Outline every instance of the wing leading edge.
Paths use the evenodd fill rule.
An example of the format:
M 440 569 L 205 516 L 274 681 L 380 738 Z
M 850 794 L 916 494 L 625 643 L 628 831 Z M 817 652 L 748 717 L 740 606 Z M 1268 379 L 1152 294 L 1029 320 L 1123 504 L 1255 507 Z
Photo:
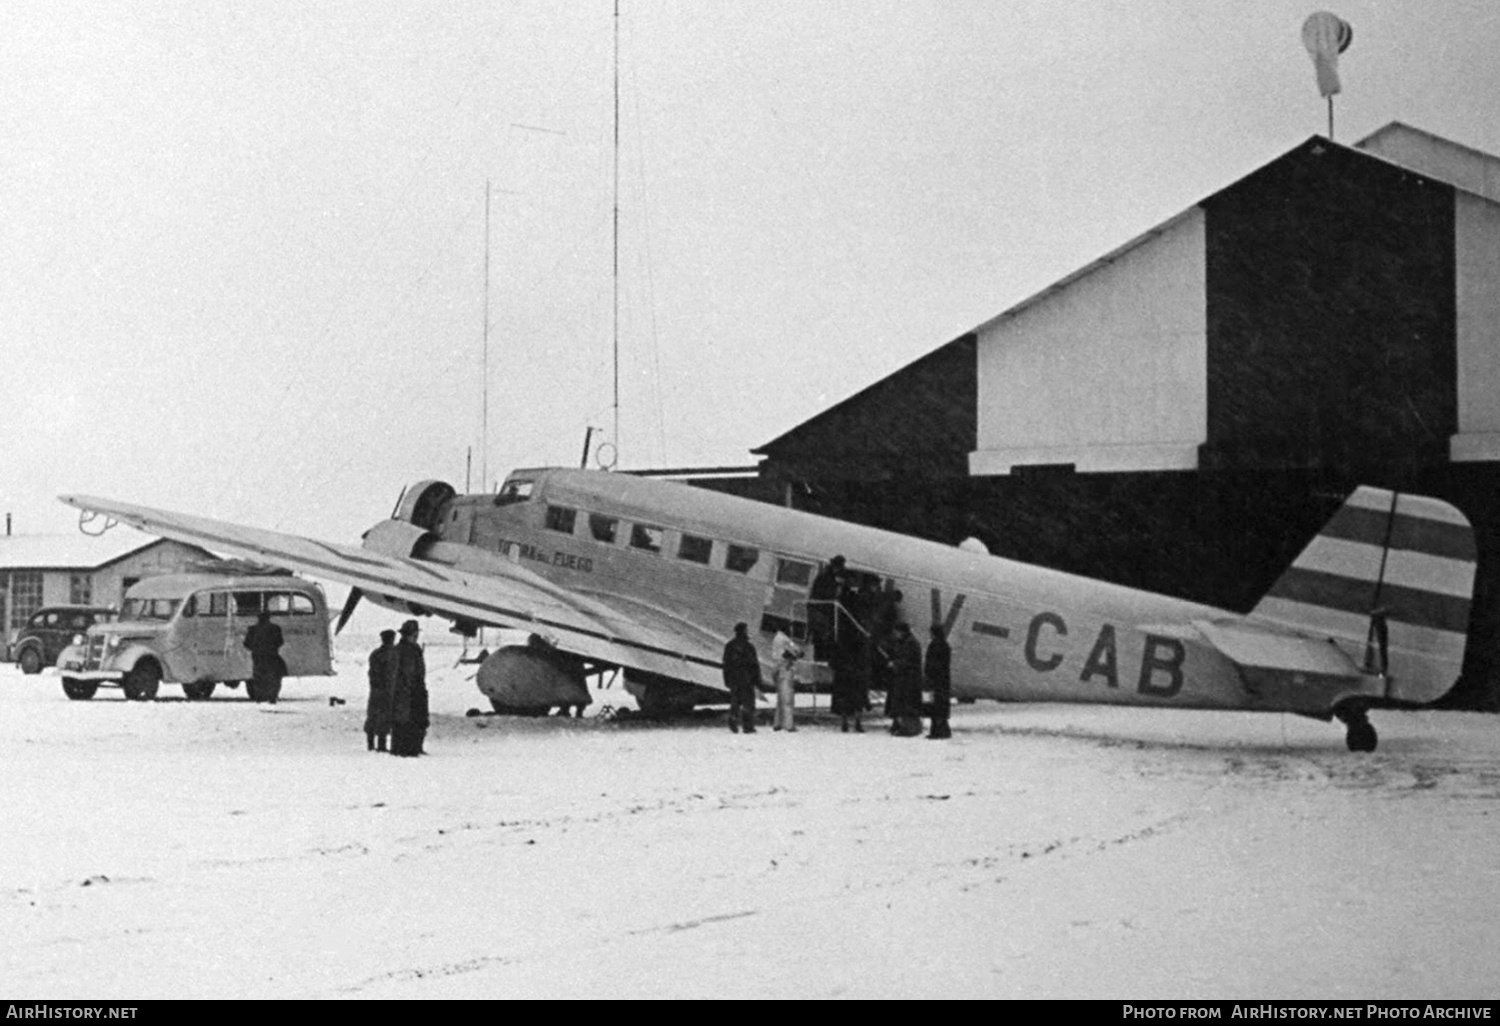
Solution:
M 102 514 L 150 534 L 203 546 L 212 550 L 266 562 L 361 589 L 370 594 L 400 600 L 444 616 L 489 625 L 534 631 L 563 651 L 591 660 L 635 669 L 722 690 L 719 653 L 709 646 L 659 631 L 598 598 L 579 595 L 555 585 L 529 569 L 502 560 L 486 566 L 483 573 L 438 562 L 384 554 L 357 547 L 83 495 L 65 495 L 61 501 L 86 511 Z

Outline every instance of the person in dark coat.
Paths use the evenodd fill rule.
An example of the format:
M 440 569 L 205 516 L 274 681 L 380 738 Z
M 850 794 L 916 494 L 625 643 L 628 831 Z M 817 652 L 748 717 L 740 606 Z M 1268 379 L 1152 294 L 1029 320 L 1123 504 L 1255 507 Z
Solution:
M 395 649 L 396 671 L 392 689 L 391 714 L 391 753 L 400 756 L 415 756 L 423 754 L 423 743 L 429 723 L 427 691 L 425 685 L 425 662 L 422 650 L 417 643 L 419 627 L 415 620 L 408 620 L 400 628 L 400 641 Z
M 387 629 L 380 632 L 381 646 L 371 652 L 369 659 L 369 697 L 364 728 L 367 738 L 367 750 L 386 751 L 388 739 L 391 729 L 391 709 L 394 686 L 398 670 L 398 652 L 395 645 L 396 631 Z
M 734 635 L 724 647 L 722 667 L 724 683 L 730 694 L 729 726 L 733 732 L 755 733 L 754 719 L 756 692 L 761 682 L 761 670 L 759 658 L 748 636 L 748 627 L 745 622 L 735 624 Z
M 893 735 L 907 737 L 920 735 L 922 729 L 920 713 L 922 680 L 922 652 L 920 644 L 913 636 L 908 625 L 899 621 L 895 626 L 891 652 L 890 731 Z
M 836 554 L 818 573 L 812 582 L 809 594 L 808 617 L 809 630 L 812 636 L 815 658 L 824 661 L 830 661 L 835 640 L 841 626 L 837 622 L 839 613 L 838 606 L 844 589 L 845 557 Z
M 258 615 L 257 622 L 249 628 L 243 641 L 243 647 L 250 651 L 252 663 L 252 678 L 247 688 L 251 701 L 264 701 L 274 704 L 278 701 L 282 680 L 288 667 L 280 654 L 284 641 L 280 627 L 272 622 L 268 611 L 261 611 Z
M 932 690 L 933 700 L 929 739 L 946 739 L 951 737 L 949 722 L 951 703 L 951 647 L 946 639 L 944 627 L 935 623 L 931 628 L 931 640 L 927 648 L 924 664 L 924 676 L 926 687 Z
M 869 679 L 864 637 L 857 629 L 840 636 L 831 665 L 833 671 L 832 694 L 832 711 L 841 718 L 841 732 L 849 732 L 851 718 L 854 732 L 863 733 L 862 716 L 869 706 Z

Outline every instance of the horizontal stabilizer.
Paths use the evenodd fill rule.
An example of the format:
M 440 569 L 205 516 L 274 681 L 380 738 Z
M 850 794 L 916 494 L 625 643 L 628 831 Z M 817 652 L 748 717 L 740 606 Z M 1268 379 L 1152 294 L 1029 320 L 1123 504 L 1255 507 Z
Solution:
M 1331 639 L 1317 639 L 1288 634 L 1238 621 L 1193 621 L 1194 625 L 1215 648 L 1239 667 L 1332 677 L 1358 678 L 1363 675 L 1355 664 Z

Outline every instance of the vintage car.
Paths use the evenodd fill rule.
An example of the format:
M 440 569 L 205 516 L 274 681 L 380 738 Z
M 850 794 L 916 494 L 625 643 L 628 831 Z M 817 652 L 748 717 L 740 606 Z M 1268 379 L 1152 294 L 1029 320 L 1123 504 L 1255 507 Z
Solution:
M 235 686 L 252 678 L 251 655 L 243 646 L 244 636 L 264 610 L 283 633 L 282 657 L 289 677 L 332 675 L 330 619 L 321 586 L 289 573 L 240 574 L 188 573 L 148 577 L 128 589 L 118 621 L 94 625 L 79 644 L 65 650 L 58 662 L 65 694 L 76 701 L 92 698 L 100 686 L 120 687 L 129 700 L 155 699 L 161 683 L 180 684 L 190 700 L 208 699 L 220 682 Z
M 12 660 L 27 674 L 37 674 L 45 667 L 54 666 L 63 650 L 82 636 L 96 623 L 110 621 L 116 616 L 112 607 L 85 605 L 55 605 L 41 608 L 30 617 L 11 648 Z

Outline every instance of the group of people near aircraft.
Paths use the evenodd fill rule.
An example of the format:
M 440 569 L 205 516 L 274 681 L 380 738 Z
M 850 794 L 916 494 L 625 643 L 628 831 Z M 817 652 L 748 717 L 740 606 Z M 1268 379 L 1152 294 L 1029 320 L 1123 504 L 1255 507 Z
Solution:
M 870 581 L 858 582 L 847 572 L 844 557 L 838 554 L 819 573 L 811 585 L 808 622 L 815 658 L 828 664 L 833 674 L 831 703 L 844 731 L 864 732 L 862 717 L 870 708 L 870 690 L 883 691 L 890 733 L 897 736 L 921 735 L 924 687 L 933 692 L 930 739 L 950 738 L 951 678 L 951 650 L 942 624 L 932 624 L 926 654 L 900 614 L 901 592 L 873 587 Z M 748 636 L 748 624 L 740 622 L 725 647 L 723 659 L 724 682 L 730 693 L 729 725 L 733 732 L 753 733 L 756 695 L 762 684 L 760 661 Z M 795 667 L 805 650 L 783 632 L 778 632 L 772 644 L 773 682 L 777 698 L 773 729 L 795 731 Z
M 364 728 L 367 740 L 367 751 L 388 751 L 397 756 L 412 757 L 424 754 L 425 735 L 429 725 L 428 693 L 425 682 L 425 662 L 422 649 L 417 643 L 419 626 L 416 620 L 407 620 L 400 629 L 400 642 L 396 643 L 397 631 L 381 630 L 381 645 L 371 652 L 369 659 L 369 698 Z

